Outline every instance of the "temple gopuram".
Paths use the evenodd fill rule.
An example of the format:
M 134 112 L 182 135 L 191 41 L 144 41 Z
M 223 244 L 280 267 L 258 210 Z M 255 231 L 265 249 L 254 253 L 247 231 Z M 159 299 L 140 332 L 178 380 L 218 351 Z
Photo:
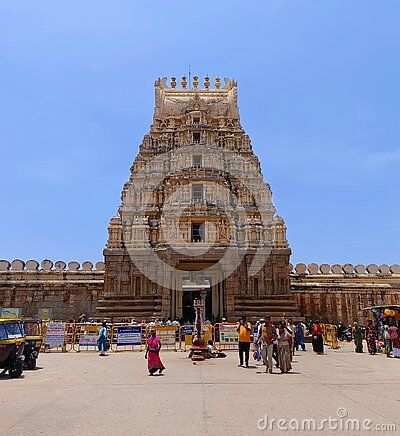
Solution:
M 75 318 L 82 312 L 94 317 L 132 318 L 177 317 L 186 321 L 194 321 L 193 300 L 199 297 L 200 287 L 205 295 L 205 315 L 208 320 L 235 319 L 243 315 L 255 320 L 268 314 L 273 317 L 318 318 L 332 322 L 362 320 L 362 308 L 376 304 L 399 304 L 400 288 L 400 267 L 396 265 L 344 265 L 290 264 L 291 251 L 287 240 L 285 223 L 275 209 L 269 184 L 264 181 L 259 160 L 253 151 L 250 139 L 240 123 L 236 80 L 204 78 L 203 84 L 196 75 L 190 84 L 184 76 L 178 85 L 176 78 L 158 79 L 155 84 L 155 105 L 153 121 L 139 148 L 139 152 L 131 166 L 129 178 L 123 187 L 120 207 L 108 226 L 109 237 L 104 250 L 104 262 L 98 262 L 95 267 L 89 261 L 82 264 L 45 261 L 0 261 L 0 308 L 19 308 L 23 315 L 34 316 L 49 312 L 54 318 Z

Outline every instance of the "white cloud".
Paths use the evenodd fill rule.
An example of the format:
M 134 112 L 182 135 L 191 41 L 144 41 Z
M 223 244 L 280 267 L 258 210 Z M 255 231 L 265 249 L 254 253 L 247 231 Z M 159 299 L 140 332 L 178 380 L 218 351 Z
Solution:
M 368 168 L 391 165 L 392 164 L 396 164 L 400 159 L 400 148 L 382 151 L 375 151 L 373 152 L 360 154 L 361 162 L 362 165 Z

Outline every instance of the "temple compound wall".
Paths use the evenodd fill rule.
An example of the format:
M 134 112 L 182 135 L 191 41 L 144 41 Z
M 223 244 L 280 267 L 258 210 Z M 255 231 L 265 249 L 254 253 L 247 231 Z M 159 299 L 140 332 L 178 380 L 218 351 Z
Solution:
M 104 280 L 104 262 L 98 262 L 95 266 L 90 262 L 85 262 L 81 265 L 77 262 L 69 262 L 68 266 L 63 260 L 54 263 L 49 260 L 45 260 L 40 263 L 33 260 L 25 262 L 18 260 L 10 262 L 3 260 L 0 263 L 0 308 L 20 308 L 23 315 L 28 317 L 47 316 L 66 320 L 70 318 L 76 318 L 81 314 L 94 315 L 98 300 L 103 290 Z
M 364 322 L 369 313 L 363 313 L 362 309 L 376 305 L 391 305 L 400 303 L 400 265 L 379 265 L 372 264 L 367 266 L 347 264 L 343 265 L 330 265 L 326 264 L 318 265 L 314 263 L 307 265 L 299 262 L 291 271 L 290 277 L 292 294 L 295 296 L 297 305 L 302 316 L 311 319 L 319 319 L 336 323 L 340 320 L 347 324 L 353 321 L 359 321 Z
M 372 265 L 366 266 L 315 264 L 307 265 L 300 263 L 294 266 L 290 265 L 290 277 L 291 291 L 286 300 L 275 301 L 274 307 L 268 306 L 268 300 L 248 297 L 253 303 L 253 312 L 247 308 L 243 313 L 254 319 L 269 314 L 280 316 L 284 313 L 290 316 L 292 306 L 295 311 L 292 316 L 334 322 L 341 320 L 346 324 L 355 320 L 365 322 L 365 316 L 361 309 L 374 305 L 400 304 L 400 265 Z M 85 313 L 90 317 L 106 316 L 98 311 L 97 307 L 103 295 L 105 270 L 103 262 L 97 262 L 95 266 L 90 262 L 85 262 L 81 265 L 77 262 L 53 262 L 46 260 L 40 262 L 15 260 L 11 262 L 0 260 L 0 308 L 21 308 L 24 316 L 36 316 L 49 310 L 53 317 L 57 319 L 77 318 L 80 314 Z M 149 309 L 157 313 L 162 304 L 158 300 L 154 299 Z M 287 304 L 294 301 L 293 306 Z

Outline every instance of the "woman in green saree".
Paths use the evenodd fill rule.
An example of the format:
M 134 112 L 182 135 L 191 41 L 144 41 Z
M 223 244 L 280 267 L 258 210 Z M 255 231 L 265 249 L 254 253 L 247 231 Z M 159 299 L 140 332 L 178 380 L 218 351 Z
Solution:
M 353 327 L 353 338 L 355 345 L 355 352 L 358 353 L 363 353 L 363 337 L 361 328 L 357 322 L 354 322 Z

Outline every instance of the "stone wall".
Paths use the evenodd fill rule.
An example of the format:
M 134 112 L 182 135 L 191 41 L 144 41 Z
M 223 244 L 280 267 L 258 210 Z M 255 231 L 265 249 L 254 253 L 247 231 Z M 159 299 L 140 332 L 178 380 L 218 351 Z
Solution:
M 15 260 L 11 263 L 3 260 L 0 264 L 0 308 L 22 308 L 22 314 L 29 317 L 38 315 L 40 309 L 49 309 L 54 318 L 59 319 L 77 318 L 81 313 L 85 313 L 89 316 L 94 314 L 96 305 L 104 286 L 104 262 L 98 262 L 95 266 L 90 262 L 85 262 L 81 265 L 77 262 L 69 262 L 68 266 L 63 260 L 54 263 L 49 260 L 44 260 L 40 264 L 32 259 L 26 263 L 20 260 Z
M 374 305 L 400 304 L 400 265 L 372 265 L 366 266 L 349 264 L 341 265 L 313 264 L 306 265 L 301 263 L 291 267 L 290 279 L 292 292 L 301 315 L 308 318 L 318 318 L 332 322 L 342 321 L 348 323 L 355 320 L 364 322 L 363 308 Z M 22 308 L 24 316 L 36 316 L 40 309 L 51 309 L 54 318 L 61 319 L 76 318 L 83 312 L 90 316 L 94 316 L 98 313 L 96 309 L 99 300 L 103 297 L 104 279 L 104 262 L 98 262 L 95 266 L 90 262 L 71 262 L 67 264 L 61 261 L 54 263 L 48 260 L 40 262 L 15 260 L 12 262 L 0 261 L 0 308 Z M 265 307 L 259 307 L 260 313 L 264 314 Z M 265 302 L 260 300 L 260 306 L 265 306 Z
M 362 309 L 369 306 L 378 305 L 400 304 L 400 265 L 384 265 L 380 266 L 373 264 L 367 266 L 347 264 L 343 265 L 330 265 L 326 264 L 318 265 L 314 263 L 307 265 L 299 263 L 291 271 L 291 287 L 294 294 L 302 316 L 313 319 L 318 318 L 325 321 L 336 322 L 340 320 L 347 324 L 353 321 L 365 322 L 365 314 Z

